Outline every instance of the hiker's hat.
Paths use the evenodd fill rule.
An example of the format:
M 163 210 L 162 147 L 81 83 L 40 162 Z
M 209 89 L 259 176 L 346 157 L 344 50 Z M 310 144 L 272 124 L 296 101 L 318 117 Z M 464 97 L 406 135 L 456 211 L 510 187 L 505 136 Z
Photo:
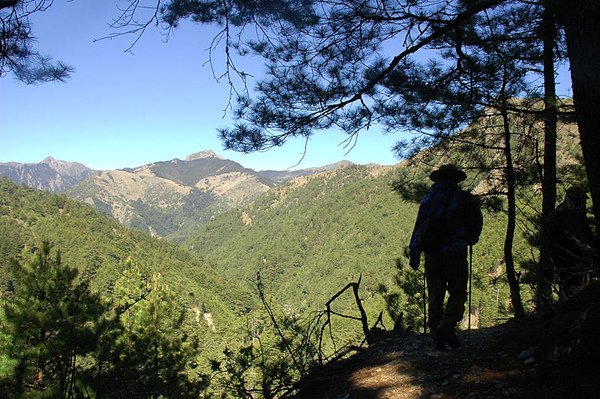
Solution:
M 430 180 L 436 182 L 442 180 L 448 180 L 458 182 L 464 181 L 467 177 L 465 172 L 459 169 L 453 164 L 444 164 L 446 165 L 441 165 L 438 169 L 433 171 L 429 176 Z
M 584 187 L 580 186 L 570 186 L 566 191 L 566 195 L 572 198 L 589 198 L 587 195 L 586 190 Z

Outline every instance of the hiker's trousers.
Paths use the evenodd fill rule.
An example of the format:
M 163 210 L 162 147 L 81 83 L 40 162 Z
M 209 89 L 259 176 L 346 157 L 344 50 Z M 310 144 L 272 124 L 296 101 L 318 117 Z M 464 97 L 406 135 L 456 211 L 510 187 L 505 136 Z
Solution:
M 429 306 L 428 317 L 428 325 L 432 334 L 436 334 L 440 330 L 453 330 L 462 319 L 464 314 L 467 299 L 468 267 L 467 254 L 425 253 L 425 270 L 428 287 L 428 302 Z M 448 292 L 448 300 L 444 310 L 444 303 L 446 292 Z

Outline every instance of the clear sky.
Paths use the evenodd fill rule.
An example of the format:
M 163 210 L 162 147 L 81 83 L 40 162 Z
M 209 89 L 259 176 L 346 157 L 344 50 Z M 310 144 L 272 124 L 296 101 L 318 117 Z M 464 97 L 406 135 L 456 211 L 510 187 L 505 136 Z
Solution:
M 225 112 L 228 102 L 229 88 L 226 82 L 217 83 L 208 64 L 208 48 L 216 30 L 210 27 L 190 24 L 181 25 L 166 44 L 160 29 L 150 28 L 134 48 L 133 54 L 125 52 L 135 37 L 128 36 L 94 42 L 112 32 L 108 25 L 118 14 L 114 0 L 57 0 L 50 9 L 32 17 L 33 31 L 38 40 L 37 46 L 40 52 L 73 66 L 76 72 L 64 83 L 47 83 L 29 86 L 16 80 L 10 75 L 0 79 L 0 162 L 38 162 L 48 156 L 58 159 L 82 163 L 94 169 L 112 169 L 137 166 L 147 163 L 185 157 L 189 154 L 208 149 L 256 170 L 291 168 L 301 161 L 305 141 L 298 140 L 265 152 L 247 155 L 224 150 L 215 129 L 232 125 L 231 110 Z M 393 164 L 398 162 L 390 149 L 399 137 L 392 135 L 383 135 L 375 128 L 360 134 L 357 145 L 346 155 L 348 149 L 339 145 L 345 137 L 337 132 L 322 132 L 315 135 L 308 144 L 306 155 L 298 167 L 304 168 L 348 160 L 359 164 L 370 163 Z M 240 67 L 255 71 L 261 71 L 260 60 L 242 59 Z

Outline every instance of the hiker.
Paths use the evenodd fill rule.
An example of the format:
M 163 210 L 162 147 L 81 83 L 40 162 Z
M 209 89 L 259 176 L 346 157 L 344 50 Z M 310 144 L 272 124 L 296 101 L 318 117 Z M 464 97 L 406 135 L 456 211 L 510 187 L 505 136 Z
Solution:
M 571 296 L 584 285 L 588 275 L 593 269 L 593 253 L 592 249 L 593 241 L 593 235 L 586 214 L 586 201 L 587 197 L 585 189 L 579 186 L 571 186 L 566 192 L 564 201 L 550 214 L 545 222 L 545 240 L 551 264 L 558 282 L 559 290 L 559 300 L 565 300 Z
M 447 345 L 452 348 L 460 347 L 460 341 L 456 334 L 456 325 L 463 317 L 467 297 L 468 269 L 468 246 L 473 245 L 477 242 L 482 229 L 483 219 L 478 201 L 474 196 L 458 187 L 458 183 L 466 179 L 466 173 L 451 164 L 441 166 L 430 174 L 429 178 L 434 182 L 429 192 L 422 200 L 409 247 L 410 266 L 415 270 L 419 268 L 421 251 L 425 256 L 425 274 L 428 287 L 428 326 L 433 337 L 435 350 L 445 350 Z M 444 310 L 444 301 L 447 290 L 449 295 L 447 305 Z

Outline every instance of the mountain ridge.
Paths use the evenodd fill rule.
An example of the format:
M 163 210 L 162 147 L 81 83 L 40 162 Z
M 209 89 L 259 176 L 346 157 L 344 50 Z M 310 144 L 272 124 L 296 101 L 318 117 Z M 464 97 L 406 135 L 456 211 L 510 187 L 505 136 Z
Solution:
M 98 172 L 80 163 L 57 160 L 50 156 L 38 163 L 22 163 L 16 162 L 0 163 L 0 176 L 4 176 L 17 184 L 23 184 L 32 188 L 53 192 L 58 192 L 63 191 L 96 174 Z
M 210 149 L 188 154 L 184 160 L 177 158 L 165 161 L 157 161 L 135 167 L 101 171 L 91 169 L 82 164 L 59 160 L 50 156 L 38 163 L 27 164 L 15 162 L 0 163 L 0 176 L 4 176 L 18 184 L 23 184 L 36 189 L 64 193 L 109 215 L 126 226 L 142 229 L 156 236 L 165 237 L 181 242 L 198 227 L 223 211 L 244 205 L 277 186 L 297 178 L 320 174 L 353 165 L 347 161 L 312 168 L 279 171 L 275 170 L 255 171 L 232 160 L 226 159 Z

